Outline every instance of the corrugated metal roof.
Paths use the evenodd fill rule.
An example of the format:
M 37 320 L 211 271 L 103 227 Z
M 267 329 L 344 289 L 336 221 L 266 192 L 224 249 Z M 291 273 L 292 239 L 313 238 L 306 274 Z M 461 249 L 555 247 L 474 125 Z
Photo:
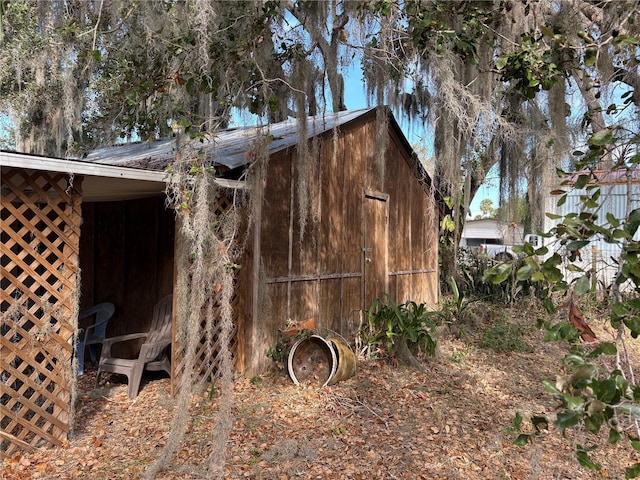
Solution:
M 249 163 L 247 154 L 252 150 L 253 142 L 258 138 L 269 136 L 269 154 L 274 153 L 295 145 L 298 140 L 298 128 L 296 119 L 291 119 L 286 121 L 268 125 L 237 128 L 219 132 L 212 138 L 203 142 L 196 140 L 189 141 L 189 145 L 204 152 L 212 164 L 220 164 L 232 169 Z M 100 148 L 90 153 L 84 160 L 95 163 L 154 169 L 163 169 L 175 159 L 176 151 L 176 138 L 166 138 L 157 141 L 133 143 Z M 325 114 L 308 118 L 307 131 L 309 138 L 333 129 L 353 120 L 373 109 L 364 109 Z
M 175 159 L 176 138 L 167 138 L 152 142 L 142 142 L 98 148 L 83 159 L 61 159 L 14 152 L 0 152 L 0 166 L 71 173 L 84 175 L 83 190 L 84 201 L 101 201 L 122 200 L 163 194 L 166 186 L 164 169 Z M 253 142 L 259 138 L 269 136 L 269 154 L 274 153 L 295 145 L 298 140 L 297 121 L 292 119 L 287 121 L 260 127 L 244 127 L 220 132 L 209 142 L 191 141 L 193 148 L 202 148 L 213 164 L 225 165 L 230 169 L 247 164 L 249 160 L 247 155 L 252 149 Z M 307 127 L 308 136 L 312 137 L 350 122 L 372 110 L 368 108 L 309 117 Z M 244 188 L 244 183 L 220 178 L 216 182 L 227 188 Z
M 591 177 L 589 184 L 605 185 L 618 184 L 626 184 L 628 174 L 632 184 L 633 183 L 640 183 L 640 170 L 634 169 L 629 170 L 622 168 L 623 169 L 611 170 L 597 170 L 592 172 L 586 171 L 582 171 L 572 172 L 567 178 L 570 183 L 577 182 L 579 176 L 586 175 Z

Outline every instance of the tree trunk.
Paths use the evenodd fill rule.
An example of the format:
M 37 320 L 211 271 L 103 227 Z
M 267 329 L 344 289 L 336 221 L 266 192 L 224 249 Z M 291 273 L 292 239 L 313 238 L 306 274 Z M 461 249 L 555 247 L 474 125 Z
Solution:
M 398 359 L 403 363 L 416 369 L 423 373 L 425 373 L 424 367 L 413 354 L 410 350 L 407 344 L 406 339 L 401 338 L 396 341 L 397 352 L 398 354 Z

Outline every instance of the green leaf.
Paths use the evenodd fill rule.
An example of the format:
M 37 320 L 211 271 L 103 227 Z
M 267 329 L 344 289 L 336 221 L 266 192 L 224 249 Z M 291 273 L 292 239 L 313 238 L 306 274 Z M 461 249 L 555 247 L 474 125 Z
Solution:
M 572 411 L 576 411 L 581 410 L 585 402 L 582 397 L 575 396 L 568 394 L 564 394 L 562 397 L 564 404 L 565 408 Z
M 604 403 L 609 403 L 616 402 L 619 398 L 619 394 L 616 383 L 614 379 L 608 379 L 600 380 L 594 379 L 591 384 L 595 396 Z
M 598 207 L 599 206 L 598 202 L 592 199 L 590 199 L 585 202 L 584 203 L 584 207 L 587 208 L 594 209 Z
M 637 37 L 632 36 L 622 34 L 624 35 L 620 35 L 615 39 L 614 44 L 616 46 L 620 46 L 637 45 L 640 43 L 640 39 Z
M 562 412 L 558 413 L 556 420 L 554 423 L 559 429 L 564 430 L 567 428 L 571 428 L 579 423 L 581 416 L 578 412 L 569 410 Z
M 492 279 L 492 284 L 498 284 L 508 279 L 512 269 L 512 265 L 509 263 L 503 263 L 495 267 L 496 275 Z
M 636 232 L 640 226 L 640 208 L 632 210 L 628 217 L 627 224 L 625 225 L 625 229 L 632 237 Z
M 584 467 L 593 471 L 600 471 L 601 467 L 590 459 L 586 450 L 578 446 L 576 449 L 576 455 L 580 464 Z
M 580 296 L 585 294 L 589 292 L 591 288 L 591 282 L 588 276 L 584 275 L 577 280 L 574 286 L 574 291 L 576 295 Z
M 545 36 L 549 37 L 550 38 L 554 38 L 554 34 L 552 30 L 546 26 L 545 25 L 541 25 L 540 28 L 541 33 Z
M 628 479 L 635 478 L 639 476 L 640 474 L 640 462 L 632 467 L 629 467 L 625 469 L 625 478 Z
M 589 358 L 593 358 L 597 357 L 602 354 L 609 355 L 616 355 L 617 351 L 617 348 L 615 344 L 611 342 L 606 342 L 601 344 L 595 349 L 587 355 Z
M 522 414 L 521 416 L 520 412 L 516 412 L 516 413 L 511 423 L 514 430 L 518 431 L 520 430 L 523 419 Z
M 545 277 L 543 273 L 544 272 L 538 271 L 531 276 L 531 280 L 535 282 L 543 281 L 545 278 Z
M 570 251 L 577 251 L 583 248 L 588 245 L 589 245 L 590 241 L 588 240 L 575 240 L 570 242 L 566 245 L 566 249 Z
M 542 380 L 542 383 L 545 389 L 548 392 L 552 394 L 556 394 L 558 393 L 558 389 L 556 388 L 555 384 L 547 380 Z
M 575 272 L 584 273 L 584 269 L 574 264 L 570 264 L 566 266 L 567 270 L 571 272 Z
M 543 299 L 543 303 L 545 310 L 549 313 L 555 313 L 556 309 L 554 304 L 552 300 L 548 295 L 547 297 Z
M 621 259 L 627 264 L 623 264 L 623 268 L 627 266 L 631 268 L 630 273 L 637 277 L 640 276 L 640 272 L 636 271 L 636 267 L 640 262 L 640 257 L 638 256 L 638 252 L 631 250 L 631 246 L 626 248 L 628 249 L 621 254 Z
M 608 443 L 612 444 L 616 443 L 622 439 L 622 435 L 615 429 L 611 428 L 609 432 Z
M 631 237 L 627 231 L 619 229 L 615 229 L 612 233 L 613 238 L 616 239 L 630 239 Z
M 585 361 L 583 357 L 577 354 L 573 353 L 568 353 L 564 358 L 562 362 L 573 367 L 577 367 L 588 366 L 584 371 L 579 373 L 579 376 L 586 377 L 591 376 L 592 371 L 592 366 Z
M 542 270 L 546 279 L 550 282 L 557 282 L 561 281 L 564 277 L 562 273 L 559 269 L 555 267 L 551 267 L 545 263 L 542 267 Z
M 597 56 L 596 55 L 596 49 L 594 48 L 587 48 L 585 52 L 584 58 L 584 62 L 585 66 L 589 67 L 595 65 Z
M 567 198 L 567 195 L 566 194 L 561 196 L 557 203 L 558 208 L 559 207 L 563 206 L 566 202 Z
M 546 255 L 549 251 L 549 248 L 545 246 L 543 246 L 534 251 L 535 255 L 542 256 Z
M 531 265 L 526 264 L 516 271 L 516 277 L 518 281 L 525 281 L 530 278 L 534 271 L 534 270 L 531 266 Z
M 633 338 L 637 338 L 640 334 L 640 318 L 635 316 L 631 317 L 628 317 L 624 319 L 624 325 L 628 327 Z
M 584 419 L 585 428 L 590 432 L 595 433 L 599 432 L 604 421 L 604 417 L 603 417 L 602 413 L 597 413 L 590 416 L 586 416 Z
M 455 229 L 455 223 L 453 220 L 450 215 L 446 215 L 442 220 L 441 223 L 441 227 L 444 231 L 453 232 Z
M 448 196 L 444 198 L 445 203 L 449 209 L 452 209 L 453 207 L 454 202 L 453 197 Z
M 591 179 L 590 175 L 582 174 L 581 173 L 575 183 L 574 188 L 579 189 L 581 189 L 585 187 Z
M 620 393 L 621 391 L 621 395 L 627 396 L 628 391 L 629 387 L 629 383 L 628 380 L 622 375 L 620 374 L 615 376 L 616 387 Z
M 509 61 L 509 57 L 505 55 L 501 57 L 497 60 L 496 65 L 497 70 L 500 70 L 504 68 L 508 62 Z
M 595 233 L 600 233 L 605 241 L 610 242 L 611 240 L 611 227 L 605 227 L 598 225 L 593 224 L 589 226 L 593 231 Z
M 612 318 L 612 322 L 619 322 L 615 325 L 611 325 L 615 327 L 613 328 L 618 328 L 620 320 L 624 319 L 628 312 L 626 304 L 620 303 L 614 303 L 611 308 Z
M 523 253 L 529 256 L 530 256 L 534 254 L 534 250 L 533 246 L 529 243 L 527 242 L 521 246 L 515 245 L 513 248 L 514 252 L 519 253 Z
M 598 146 L 602 146 L 613 142 L 613 132 L 609 129 L 604 129 L 600 131 L 593 134 L 588 140 L 589 145 Z
M 462 300 L 459 289 L 458 288 L 457 283 L 454 277 L 451 277 L 450 283 L 455 303 L 456 301 L 456 305 L 460 305 L 460 304 Z
M 514 440 L 514 445 L 519 446 L 523 446 L 527 444 L 527 443 L 531 441 L 531 435 L 527 434 L 519 434 L 515 441 Z

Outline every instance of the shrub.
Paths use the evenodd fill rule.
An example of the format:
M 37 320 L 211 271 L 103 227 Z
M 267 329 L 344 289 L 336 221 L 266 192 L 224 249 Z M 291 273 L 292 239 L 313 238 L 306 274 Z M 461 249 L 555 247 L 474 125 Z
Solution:
M 532 352 L 533 348 L 523 340 L 523 330 L 521 326 L 509 323 L 504 320 L 499 321 L 499 322 L 484 329 L 479 347 L 488 348 L 500 353 L 509 352 Z
M 367 324 L 362 327 L 359 333 L 366 345 L 370 347 L 376 346 L 390 356 L 398 355 L 401 360 L 413 363 L 412 358 L 405 357 L 420 354 L 427 357 L 435 356 L 437 339 L 436 330 L 438 322 L 438 312 L 430 311 L 424 303 L 418 304 L 412 301 L 407 301 L 403 304 L 397 304 L 388 293 L 386 303 L 379 299 L 375 300 L 367 312 Z

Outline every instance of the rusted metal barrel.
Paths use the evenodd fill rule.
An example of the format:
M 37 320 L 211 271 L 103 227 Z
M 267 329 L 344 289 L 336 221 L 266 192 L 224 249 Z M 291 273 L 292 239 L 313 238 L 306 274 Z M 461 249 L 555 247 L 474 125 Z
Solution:
M 349 346 L 336 337 L 329 340 L 329 342 L 335 351 L 337 362 L 335 372 L 327 384 L 332 385 L 340 381 L 354 376 L 356 372 L 356 356 Z
M 292 346 L 288 358 L 288 373 L 296 385 L 305 384 L 313 384 L 324 387 L 353 376 L 356 370 L 356 357 L 346 344 L 336 339 L 326 340 L 318 335 L 313 335 L 300 339 Z

